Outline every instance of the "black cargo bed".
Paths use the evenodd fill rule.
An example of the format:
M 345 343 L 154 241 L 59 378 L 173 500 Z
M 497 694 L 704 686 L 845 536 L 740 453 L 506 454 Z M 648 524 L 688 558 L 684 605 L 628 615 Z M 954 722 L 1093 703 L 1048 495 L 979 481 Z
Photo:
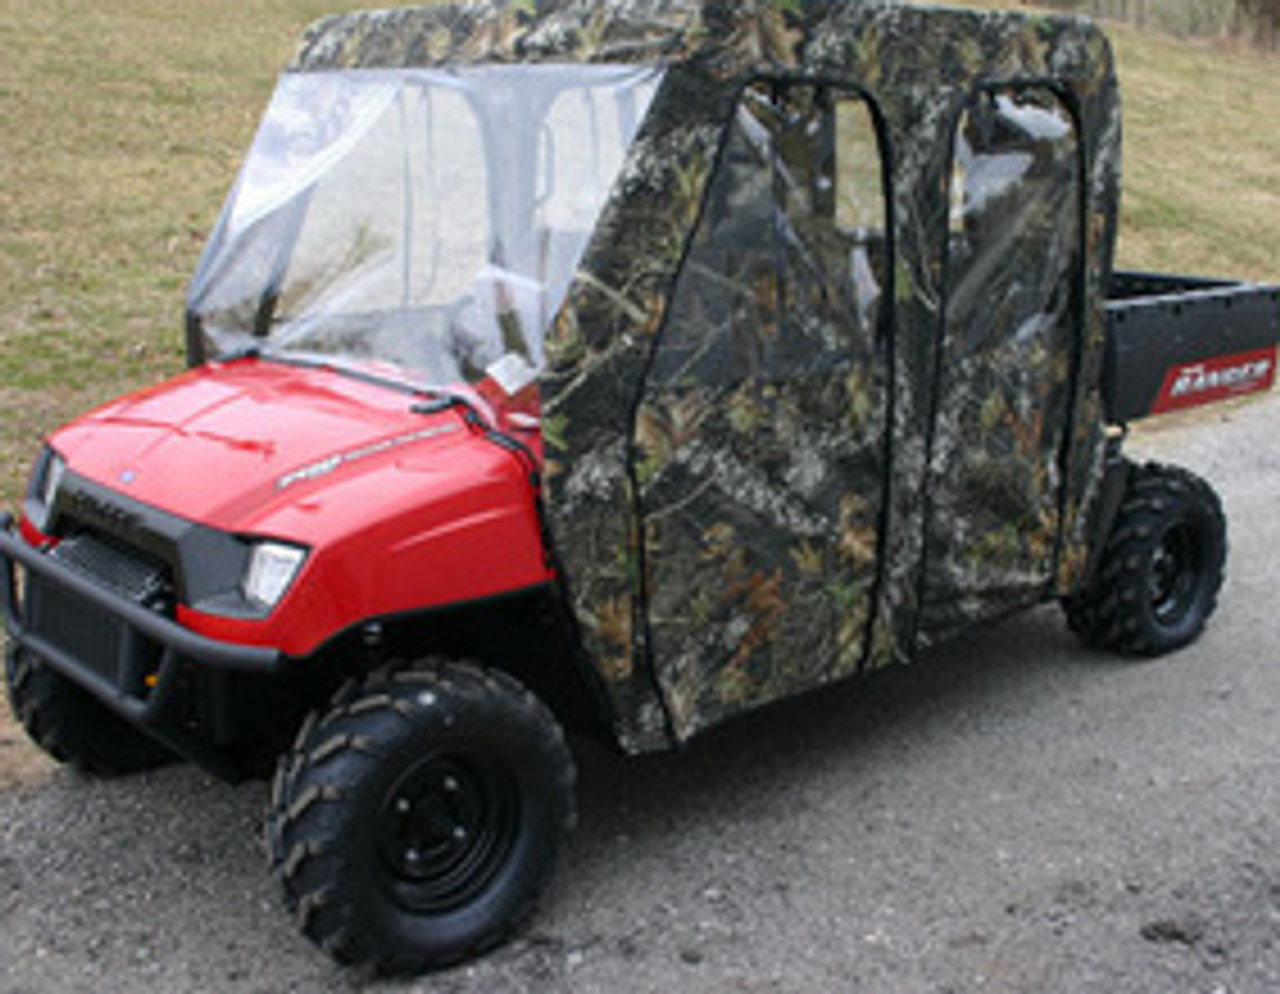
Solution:
M 1121 271 L 1114 274 L 1107 306 L 1107 345 L 1103 388 L 1109 422 L 1120 423 L 1268 389 L 1273 382 L 1277 343 L 1280 339 L 1280 287 L 1186 276 Z

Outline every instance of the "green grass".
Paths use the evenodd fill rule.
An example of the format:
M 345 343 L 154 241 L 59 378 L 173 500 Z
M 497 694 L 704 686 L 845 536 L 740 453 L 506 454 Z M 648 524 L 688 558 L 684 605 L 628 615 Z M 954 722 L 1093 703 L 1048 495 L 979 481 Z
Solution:
M 94 403 L 179 370 L 182 360 L 181 313 L 185 284 L 281 67 L 305 24 L 327 12 L 385 4 L 355 0 L 144 0 L 0 0 L 0 320 L 0 506 L 14 505 L 42 434 Z M 1280 126 L 1280 59 L 1151 37 L 1117 27 L 1116 36 L 1127 109 L 1126 194 L 1121 262 L 1137 267 L 1280 279 Z
M 328 12 L 380 4 L 353 0 L 119 0 L 95 5 L 79 0 L 0 0 L 0 308 L 0 507 L 15 502 L 41 435 L 92 403 L 177 371 L 182 363 L 182 308 L 185 285 L 274 82 L 306 23 Z
M 1125 172 L 1120 255 L 1126 266 L 1280 281 L 1280 93 L 1272 83 L 1280 72 L 1280 57 L 1140 35 L 1130 29 L 1114 30 L 1125 103 Z

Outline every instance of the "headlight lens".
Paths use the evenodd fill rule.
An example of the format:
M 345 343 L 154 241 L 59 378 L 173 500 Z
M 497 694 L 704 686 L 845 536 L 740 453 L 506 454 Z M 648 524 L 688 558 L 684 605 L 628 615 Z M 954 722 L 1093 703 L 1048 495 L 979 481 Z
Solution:
M 30 522 L 38 531 L 45 532 L 49 527 L 52 508 L 66 471 L 66 462 L 52 447 L 46 445 L 35 464 L 27 490 L 23 510 Z
M 306 558 L 306 551 L 299 547 L 273 542 L 262 542 L 254 547 L 242 585 L 242 592 L 247 600 L 268 610 L 273 609 L 285 594 Z
M 41 505 L 46 509 L 51 507 L 58 491 L 66 468 L 65 460 L 56 452 L 50 449 L 44 462 L 43 475 L 37 487 L 37 497 Z

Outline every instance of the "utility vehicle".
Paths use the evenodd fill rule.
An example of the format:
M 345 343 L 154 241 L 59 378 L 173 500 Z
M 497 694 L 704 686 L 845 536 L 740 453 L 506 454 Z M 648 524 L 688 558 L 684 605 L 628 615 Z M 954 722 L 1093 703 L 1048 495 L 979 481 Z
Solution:
M 1274 288 L 1113 271 L 1121 142 L 1116 84 L 1107 41 L 1087 20 L 831 0 L 739 3 L 685 0 L 538 1 L 357 13 L 316 24 L 281 81 L 192 282 L 186 307 L 190 371 L 83 416 L 48 437 L 19 515 L 0 528 L 9 700 L 33 738 L 54 756 L 95 774 L 125 773 L 184 755 L 229 778 L 276 765 L 267 824 L 271 863 L 303 932 L 341 960 L 404 973 L 450 964 L 495 945 L 529 914 L 574 816 L 574 768 L 562 726 L 600 733 L 631 753 L 670 748 L 735 715 L 894 661 L 1006 615 L 1056 598 L 1086 641 L 1129 655 L 1161 655 L 1196 638 L 1216 604 L 1227 549 L 1221 506 L 1207 483 L 1178 468 L 1130 464 L 1120 452 L 1126 423 L 1272 385 L 1280 306 Z

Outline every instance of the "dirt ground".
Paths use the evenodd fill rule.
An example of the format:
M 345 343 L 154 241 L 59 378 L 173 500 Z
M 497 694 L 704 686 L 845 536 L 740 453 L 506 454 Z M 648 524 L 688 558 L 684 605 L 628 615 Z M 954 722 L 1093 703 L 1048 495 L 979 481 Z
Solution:
M 31 745 L 25 734 L 13 717 L 2 689 L 0 689 L 0 790 L 20 784 L 33 782 L 49 774 L 55 766 Z

